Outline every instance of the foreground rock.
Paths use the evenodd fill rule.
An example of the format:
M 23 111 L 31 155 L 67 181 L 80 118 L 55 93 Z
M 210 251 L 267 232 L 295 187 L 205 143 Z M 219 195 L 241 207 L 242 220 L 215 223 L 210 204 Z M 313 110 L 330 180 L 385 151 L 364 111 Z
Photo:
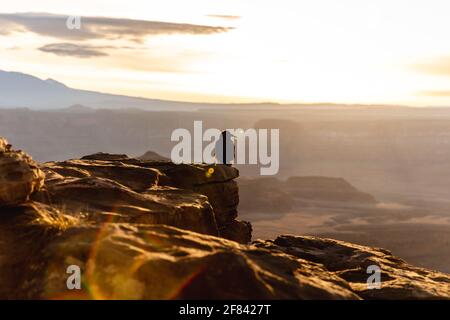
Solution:
M 43 285 L 45 290 L 40 293 L 47 298 L 67 292 L 64 280 L 66 276 L 60 272 L 68 262 L 80 265 L 85 272 L 85 280 L 94 294 L 93 298 L 110 299 L 301 299 L 358 299 L 346 282 L 327 271 L 320 265 L 304 261 L 285 254 L 276 253 L 250 246 L 242 246 L 227 240 L 198 234 L 165 226 L 135 226 L 119 224 L 107 224 L 101 229 L 95 226 L 72 228 L 45 250 L 45 259 L 49 261 Z M 86 257 L 92 249 L 90 244 L 95 244 L 95 252 L 86 261 Z
M 44 185 L 44 174 L 37 166 L 37 165 L 28 155 L 21 151 L 12 150 L 11 147 L 6 140 L 0 137 L 0 206 L 5 205 L 11 205 L 18 204 L 27 200 L 32 193 L 39 190 Z
M 0 298 L 29 299 L 362 299 L 450 299 L 450 275 L 413 267 L 383 250 L 364 247 L 338 241 L 307 237 L 282 236 L 273 241 L 258 241 L 251 245 L 243 245 L 221 238 L 161 225 L 150 225 L 119 223 L 87 224 L 65 215 L 51 207 L 36 203 L 30 203 L 10 209 L 0 216 L 0 246 L 7 249 L 0 253 Z M 380 290 L 367 290 L 365 267 L 372 264 L 378 265 L 382 271 L 382 286 Z M 67 290 L 67 268 L 70 264 L 81 267 L 83 287 L 80 291 Z
M 450 299 L 450 276 L 446 274 L 412 266 L 399 258 L 394 256 L 387 250 L 362 246 L 340 241 L 310 237 L 282 236 L 273 241 L 258 241 L 254 243 L 258 247 L 277 252 L 282 252 L 303 259 L 318 263 L 334 274 L 348 281 L 353 291 L 365 299 L 434 299 L 445 298 Z M 381 271 L 381 289 L 368 289 L 367 283 L 368 275 L 367 270 L 368 266 L 378 266 Z
M 45 205 L 32 203 L 12 209 L 0 218 L 0 245 L 8 250 L 2 252 L 0 267 L 0 279 L 3 285 L 0 291 L 0 298 L 59 299 L 71 298 L 98 299 L 313 299 L 358 299 L 346 281 L 327 271 L 322 266 L 284 253 L 258 248 L 252 245 L 243 245 L 223 239 L 161 225 L 136 225 L 120 223 L 108 223 L 100 225 L 86 225 Z M 68 290 L 66 285 L 67 275 L 66 270 L 69 265 L 78 265 L 82 271 L 83 290 L 75 292 Z

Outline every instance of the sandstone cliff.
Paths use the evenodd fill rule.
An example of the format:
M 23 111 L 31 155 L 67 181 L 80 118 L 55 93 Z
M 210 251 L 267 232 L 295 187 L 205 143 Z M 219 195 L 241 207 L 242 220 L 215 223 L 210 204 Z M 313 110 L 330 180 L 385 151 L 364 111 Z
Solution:
M 230 166 L 176 165 L 167 161 L 153 161 L 133 159 L 124 155 L 94 154 L 81 159 L 47 163 L 38 165 L 22 152 L 12 150 L 5 140 L 0 139 L 0 168 L 1 183 L 0 198 L 0 298 L 39 299 L 196 299 L 425 299 L 450 298 L 450 275 L 415 267 L 393 256 L 386 250 L 360 246 L 333 240 L 309 237 L 281 236 L 274 240 L 259 240 L 249 244 L 251 237 L 251 227 L 249 223 L 237 220 L 238 190 L 236 180 L 239 172 Z M 66 285 L 67 269 L 72 264 L 82 268 L 82 290 L 68 290 Z M 366 270 L 368 265 L 376 265 L 381 268 L 381 289 L 369 290 L 366 283 L 367 275 Z

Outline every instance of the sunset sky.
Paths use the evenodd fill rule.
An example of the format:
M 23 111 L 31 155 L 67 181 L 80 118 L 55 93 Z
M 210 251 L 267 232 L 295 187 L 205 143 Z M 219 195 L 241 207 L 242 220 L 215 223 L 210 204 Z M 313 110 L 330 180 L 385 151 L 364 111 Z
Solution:
M 380 0 L 374 1 L 352 0 L 207 0 L 166 0 L 162 1 L 112 0 L 70 0 L 2 1 L 0 8 L 0 70 L 28 73 L 44 79 L 53 78 L 75 88 L 160 99 L 211 102 L 300 102 L 373 103 L 450 106 L 450 0 Z M 81 15 L 81 30 L 69 30 L 65 23 L 68 15 Z

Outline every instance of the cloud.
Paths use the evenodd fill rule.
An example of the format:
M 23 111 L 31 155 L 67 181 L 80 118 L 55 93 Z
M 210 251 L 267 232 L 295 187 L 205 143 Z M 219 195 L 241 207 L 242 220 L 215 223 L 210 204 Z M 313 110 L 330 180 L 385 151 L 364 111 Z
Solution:
M 423 91 L 419 93 L 422 95 L 436 97 L 450 97 L 450 90 L 443 90 L 441 91 Z
M 241 16 L 233 15 L 228 15 L 214 14 L 210 14 L 206 16 L 219 19 L 230 20 L 237 20 L 241 18 Z
M 81 45 L 69 43 L 56 43 L 52 44 L 48 44 L 43 46 L 38 49 L 43 52 L 52 53 L 59 56 L 68 56 L 80 58 L 88 58 L 104 56 L 108 56 L 109 55 L 101 50 L 106 49 L 111 47 L 102 47 L 86 45 Z
M 204 35 L 227 32 L 232 29 L 228 27 L 166 22 L 128 19 L 101 17 L 81 17 L 81 28 L 72 30 L 66 27 L 66 22 L 69 16 L 49 13 L 14 13 L 10 14 L 0 14 L 0 34 L 7 35 L 16 32 L 30 32 L 45 36 L 68 40 L 113 39 L 125 39 L 137 42 L 142 42 L 145 37 L 153 35 L 187 34 L 192 35 Z
M 438 58 L 424 62 L 412 65 L 412 68 L 416 71 L 421 72 L 419 73 L 435 76 L 450 77 L 450 56 L 443 56 Z M 418 92 L 418 95 L 432 97 L 438 97 L 436 98 L 443 97 L 450 97 L 450 90 L 444 90 L 426 90 Z
M 413 67 L 415 70 L 426 74 L 442 76 L 450 76 L 450 56 L 445 56 L 447 57 L 442 57 L 426 62 L 413 65 Z

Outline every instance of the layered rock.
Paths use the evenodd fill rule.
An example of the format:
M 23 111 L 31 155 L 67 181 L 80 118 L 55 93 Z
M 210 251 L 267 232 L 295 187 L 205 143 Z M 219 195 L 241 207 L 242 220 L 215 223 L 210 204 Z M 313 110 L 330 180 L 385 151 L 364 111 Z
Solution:
M 213 207 L 217 224 L 220 234 L 226 238 L 233 240 L 239 239 L 240 242 L 245 243 L 251 241 L 251 227 L 248 222 L 236 220 L 238 214 L 237 209 L 239 202 L 239 192 L 237 183 L 235 180 L 239 175 L 238 169 L 223 165 L 174 165 L 171 163 L 161 162 L 152 164 L 167 176 L 168 178 L 161 182 L 161 185 L 166 185 L 189 190 L 207 196 L 212 207 Z M 243 231 L 236 237 L 231 236 L 238 230 Z
M 363 246 L 335 240 L 313 237 L 281 236 L 273 241 L 256 241 L 255 246 L 275 252 L 281 252 L 322 265 L 330 272 L 347 281 L 354 292 L 364 299 L 439 299 L 443 298 L 450 299 L 450 275 L 413 266 L 399 258 L 392 255 L 388 250 Z M 369 289 L 367 282 L 369 275 L 367 271 L 369 266 L 377 266 L 381 272 L 381 278 L 380 289 Z
M 108 218 L 117 221 L 133 223 L 155 223 L 164 224 L 212 235 L 220 235 L 226 238 L 243 243 L 251 242 L 251 227 L 249 223 L 236 220 L 239 197 L 236 179 L 239 175 L 237 169 L 221 165 L 193 165 L 183 164 L 177 165 L 167 161 L 152 161 L 129 158 L 125 155 L 99 153 L 82 157 L 80 160 L 73 160 L 46 163 L 41 166 L 47 177 L 47 190 L 34 198 L 39 201 L 54 204 L 73 214 L 83 214 L 90 220 L 103 220 Z
M 164 224 L 212 235 L 219 235 L 213 211 L 206 197 L 185 190 L 157 189 L 139 193 L 109 179 L 95 177 L 67 178 L 47 186 L 46 191 L 33 197 L 34 199 L 61 209 L 65 212 L 89 221 L 102 222 L 109 221 L 120 222 L 154 224 Z
M 0 137 L 0 205 L 14 205 L 26 201 L 33 192 L 40 190 L 44 183 L 44 174 L 37 166 L 37 165 L 28 155 L 21 151 L 12 150 L 11 147 L 6 140 Z

